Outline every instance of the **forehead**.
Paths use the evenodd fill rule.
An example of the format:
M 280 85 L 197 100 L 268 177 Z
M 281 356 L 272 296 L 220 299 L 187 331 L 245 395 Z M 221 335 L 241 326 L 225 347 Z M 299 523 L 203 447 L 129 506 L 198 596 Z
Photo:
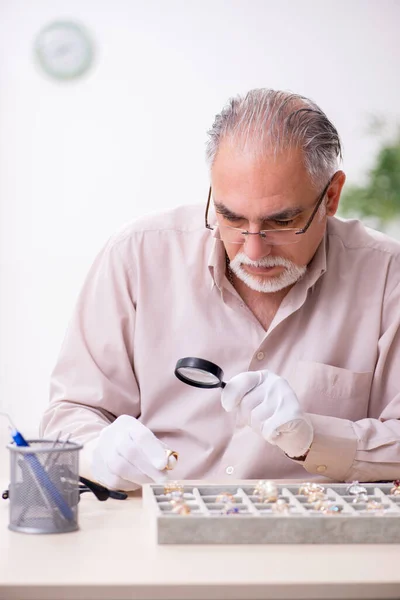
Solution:
M 310 178 L 305 168 L 301 151 L 297 148 L 276 157 L 269 155 L 257 158 L 248 153 L 236 149 L 231 145 L 223 143 L 218 152 L 211 171 L 211 180 L 214 200 L 239 214 L 244 214 L 257 219 L 259 214 L 264 214 L 286 208 L 297 206 L 302 202 L 306 206 L 308 200 L 315 192 Z

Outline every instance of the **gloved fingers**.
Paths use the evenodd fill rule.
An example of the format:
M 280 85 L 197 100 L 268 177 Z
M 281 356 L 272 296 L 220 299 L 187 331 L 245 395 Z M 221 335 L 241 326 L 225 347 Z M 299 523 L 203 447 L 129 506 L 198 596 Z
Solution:
M 296 457 L 304 455 L 310 447 L 313 440 L 314 434 L 313 426 L 307 414 L 303 414 L 301 418 L 296 419 L 278 428 L 267 422 L 264 425 L 262 432 L 263 437 L 270 443 L 279 446 L 289 457 Z
M 280 378 L 273 382 L 268 392 L 266 401 L 256 408 L 253 412 L 252 419 L 252 425 L 262 434 L 265 439 L 271 443 L 279 434 L 277 430 L 290 423 L 302 418 L 304 413 L 299 403 L 296 395 L 286 380 Z
M 265 422 L 270 420 L 270 419 L 274 413 L 274 404 L 270 403 L 268 397 L 267 399 L 263 399 L 254 407 L 249 416 L 249 424 L 252 429 L 258 433 L 262 434 L 261 433 Z
M 222 391 L 221 398 L 221 402 L 223 407 L 227 412 L 231 412 L 237 408 L 242 401 L 243 397 L 260 384 L 263 380 L 263 376 L 261 371 L 250 371 L 241 373 L 235 376 L 228 381 Z
M 146 457 L 142 455 L 138 455 L 136 461 L 136 465 L 140 470 L 145 475 L 155 482 L 158 483 L 164 483 L 168 478 L 168 470 L 161 470 L 157 469 L 148 461 Z
M 166 445 L 159 441 L 149 429 L 136 419 L 128 415 L 121 415 L 110 425 L 103 429 L 99 436 L 98 442 L 93 453 L 91 469 L 96 480 L 113 489 L 122 489 L 126 490 L 135 489 L 144 483 L 155 481 L 161 483 L 167 479 L 167 473 L 165 469 L 168 463 L 170 468 L 176 465 L 176 459 L 172 456 L 168 458 Z
M 141 422 L 137 421 L 127 430 L 129 442 L 125 447 L 127 451 L 122 453 L 127 457 L 130 462 L 139 466 L 138 459 L 142 464 L 149 463 L 156 470 L 162 471 L 166 468 L 168 461 L 166 446 L 145 426 Z M 125 439 L 124 444 L 128 441 Z
M 245 395 L 237 408 L 237 418 L 236 422 L 237 426 L 246 425 L 252 426 L 254 414 L 256 410 L 261 406 L 259 405 L 265 405 L 265 393 L 264 386 L 262 385 L 254 388 Z
M 137 489 L 146 483 L 153 483 L 154 481 L 143 473 L 133 465 L 129 464 L 123 457 L 116 455 L 117 456 L 110 457 L 107 463 L 108 472 L 109 474 L 107 478 L 109 488 L 117 490 L 129 491 Z
M 113 453 L 105 459 L 100 452 L 97 452 L 95 459 L 92 464 L 91 470 L 94 480 L 112 490 L 132 491 L 138 489 L 143 482 L 142 480 L 143 474 L 131 471 L 127 474 L 127 478 L 123 478 L 122 474 L 124 471 L 120 464 L 120 457 Z
M 290 407 L 295 411 L 299 406 L 298 399 L 294 391 L 286 379 L 279 377 L 275 376 L 274 378 L 270 378 L 270 383 L 268 393 L 268 398 L 274 398 L 276 405 L 280 404 L 286 407 Z
M 175 467 L 177 463 L 177 460 L 175 456 L 171 455 L 170 455 L 167 462 L 169 470 L 173 470 Z
M 141 485 L 154 482 L 159 483 L 165 482 L 167 478 L 167 474 L 156 469 L 144 460 L 142 458 L 134 464 L 123 454 L 119 452 L 124 449 L 122 448 L 107 459 L 107 463 L 108 469 L 113 475 L 121 478 L 126 481 L 132 482 Z
M 243 414 L 239 409 L 236 414 L 235 425 L 236 429 L 240 429 L 249 425 L 248 419 L 248 415 Z
M 128 434 L 120 443 L 117 450 L 118 454 L 121 458 L 118 468 L 122 469 L 121 474 L 125 479 L 132 477 L 134 469 L 138 470 L 142 475 L 141 482 L 143 482 L 143 476 L 158 483 L 164 482 L 167 478 L 167 474 L 165 467 L 167 464 L 167 454 L 164 445 L 156 438 L 156 454 L 152 444 L 145 444 L 144 449 L 142 446 L 146 436 L 134 441 Z M 158 468 L 159 464 L 165 468 Z M 154 452 L 151 456 L 150 452 Z

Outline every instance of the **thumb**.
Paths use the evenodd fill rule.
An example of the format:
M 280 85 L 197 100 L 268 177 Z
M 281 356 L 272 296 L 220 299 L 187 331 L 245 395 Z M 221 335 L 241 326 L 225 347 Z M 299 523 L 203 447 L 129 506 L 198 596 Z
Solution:
M 227 412 L 231 412 L 239 406 L 243 397 L 263 381 L 263 376 L 261 371 L 250 371 L 248 372 L 244 372 L 237 375 L 230 379 L 223 390 L 221 396 L 221 402 L 223 407 Z

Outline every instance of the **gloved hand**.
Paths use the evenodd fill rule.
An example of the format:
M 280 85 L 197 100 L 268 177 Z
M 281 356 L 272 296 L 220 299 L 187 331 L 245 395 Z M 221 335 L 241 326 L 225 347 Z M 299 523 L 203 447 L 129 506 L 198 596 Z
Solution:
M 176 458 L 172 456 L 167 456 L 167 446 L 155 437 L 151 431 L 135 418 L 127 415 L 122 415 L 111 424 L 105 427 L 100 434 L 92 454 L 91 472 L 96 481 L 110 489 L 117 490 L 131 491 L 139 488 L 143 483 L 152 482 L 163 483 L 167 478 L 166 466 L 172 470 L 176 463 Z
M 310 419 L 300 406 L 296 395 L 286 380 L 267 370 L 240 373 L 228 381 L 222 391 L 221 403 L 224 409 L 228 412 L 237 411 L 237 426 L 243 426 L 248 425 L 270 443 L 279 447 L 290 457 L 299 457 L 304 455 L 309 448 L 313 439 L 313 429 Z

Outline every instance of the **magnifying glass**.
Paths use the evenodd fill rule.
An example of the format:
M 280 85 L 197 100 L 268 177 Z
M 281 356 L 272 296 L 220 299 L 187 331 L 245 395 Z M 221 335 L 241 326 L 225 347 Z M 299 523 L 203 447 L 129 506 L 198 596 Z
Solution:
M 224 374 L 221 368 L 215 364 L 207 360 L 194 357 L 188 357 L 178 360 L 174 373 L 178 379 L 187 384 L 199 388 L 208 389 L 220 387 L 224 388 L 226 384 L 223 380 Z

